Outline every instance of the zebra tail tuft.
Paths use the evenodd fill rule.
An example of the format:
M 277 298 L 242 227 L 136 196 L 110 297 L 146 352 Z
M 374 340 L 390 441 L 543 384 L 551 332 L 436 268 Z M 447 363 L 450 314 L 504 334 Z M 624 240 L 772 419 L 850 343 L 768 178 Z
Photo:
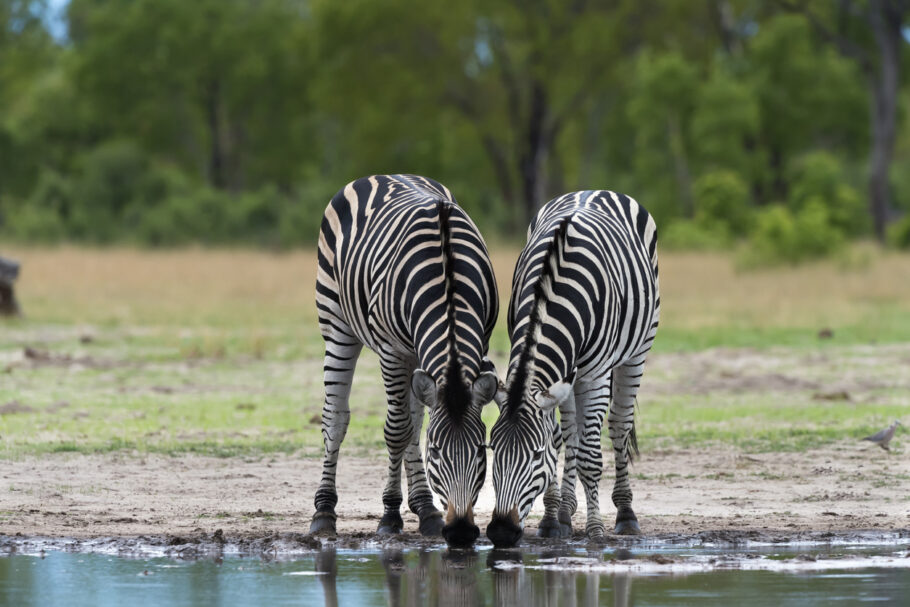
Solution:
M 640 453 L 638 445 L 636 429 L 633 420 L 633 424 L 628 436 L 625 449 L 630 463 L 640 456 Z

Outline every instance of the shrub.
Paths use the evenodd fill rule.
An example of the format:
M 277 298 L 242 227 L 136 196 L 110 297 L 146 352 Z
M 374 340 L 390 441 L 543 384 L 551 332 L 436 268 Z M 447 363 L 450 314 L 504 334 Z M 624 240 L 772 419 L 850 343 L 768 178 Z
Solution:
M 723 230 L 733 236 L 743 236 L 748 233 L 752 222 L 752 214 L 747 184 L 733 171 L 714 171 L 701 176 L 694 183 L 693 190 L 695 201 L 695 217 L 698 224 L 712 231 Z
M 868 232 L 870 225 L 868 212 L 863 198 L 857 190 L 844 180 L 846 166 L 829 152 L 817 151 L 806 155 L 795 164 L 792 170 L 792 184 L 789 197 L 789 206 L 797 214 L 811 202 L 821 203 L 828 210 L 830 223 L 846 235 L 855 236 Z
M 807 260 L 825 257 L 841 249 L 844 243 L 843 233 L 832 224 L 827 208 L 820 201 L 808 201 L 804 208 L 795 214 L 784 206 L 776 205 L 763 210 L 757 215 L 756 226 L 749 241 L 749 245 L 740 261 L 742 265 L 753 267 L 788 263 L 794 265 Z
M 888 227 L 887 234 L 887 240 L 890 245 L 900 249 L 910 249 L 910 213 L 902 218 L 894 222 Z
M 685 250 L 718 250 L 728 248 L 733 240 L 724 225 L 718 224 L 704 225 L 698 222 L 690 220 L 676 220 L 659 233 L 658 241 L 661 248 Z
M 26 242 L 39 242 L 45 243 L 61 241 L 65 236 L 64 225 L 58 213 L 53 209 L 31 204 L 21 204 L 6 212 L 3 232 L 13 239 Z

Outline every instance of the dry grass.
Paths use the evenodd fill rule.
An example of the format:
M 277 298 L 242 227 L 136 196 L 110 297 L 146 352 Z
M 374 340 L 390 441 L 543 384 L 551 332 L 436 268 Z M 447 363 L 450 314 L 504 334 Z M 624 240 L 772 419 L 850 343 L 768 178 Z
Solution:
M 36 322 L 136 325 L 221 326 L 249 327 L 315 324 L 314 286 L 316 261 L 314 251 L 299 251 L 280 254 L 247 250 L 214 250 L 198 249 L 157 251 L 60 247 L 56 248 L 4 248 L 4 253 L 23 262 L 22 275 L 18 286 L 22 303 L 30 319 Z M 661 256 L 662 331 L 698 331 L 705 329 L 773 329 L 868 326 L 873 333 L 888 336 L 891 324 L 910 315 L 910 255 L 863 250 L 864 265 L 847 270 L 837 262 L 824 262 L 793 268 L 738 273 L 731 256 L 713 253 L 666 253 Z M 494 247 L 493 259 L 498 278 L 504 316 L 513 268 L 519 252 L 515 247 Z
M 875 316 L 884 307 L 895 307 L 910 314 L 910 255 L 860 249 L 855 253 L 865 261 L 854 268 L 844 267 L 841 262 L 828 261 L 791 268 L 743 272 L 738 272 L 730 257 L 722 254 L 671 253 L 661 255 L 662 328 L 697 329 L 707 327 L 793 327 L 853 325 L 865 322 L 875 322 Z

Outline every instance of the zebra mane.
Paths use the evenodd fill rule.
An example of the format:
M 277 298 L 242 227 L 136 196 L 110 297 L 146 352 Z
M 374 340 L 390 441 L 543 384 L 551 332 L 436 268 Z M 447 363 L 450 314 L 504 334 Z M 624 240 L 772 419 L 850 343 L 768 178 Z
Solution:
M 541 272 L 534 287 L 534 296 L 520 356 L 513 378 L 509 386 L 507 400 L 508 406 L 507 415 L 514 416 L 520 408 L 526 391 L 532 362 L 537 350 L 538 331 L 542 323 L 542 309 L 546 304 L 547 290 L 552 281 L 560 244 L 565 242 L 566 234 L 571 219 L 570 215 L 561 220 L 544 256 Z
M 447 310 L 447 321 L 448 333 L 447 338 L 449 355 L 446 367 L 443 398 L 445 407 L 451 419 L 457 423 L 461 422 L 471 401 L 471 396 L 463 382 L 461 370 L 462 365 L 458 353 L 456 335 L 456 315 L 455 294 L 456 282 L 454 272 L 454 264 L 455 258 L 451 243 L 450 217 L 454 205 L 444 200 L 439 200 L 437 208 L 440 233 L 445 283 L 445 294 Z

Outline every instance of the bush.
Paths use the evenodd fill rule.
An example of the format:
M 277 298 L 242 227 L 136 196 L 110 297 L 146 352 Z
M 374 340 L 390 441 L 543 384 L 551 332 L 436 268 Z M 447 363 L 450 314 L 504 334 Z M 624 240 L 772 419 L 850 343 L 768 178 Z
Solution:
M 843 179 L 847 168 L 836 157 L 827 152 L 821 151 L 808 154 L 798 161 L 791 172 L 792 185 L 789 197 L 789 207 L 797 213 L 813 202 L 822 204 L 828 210 L 830 223 L 848 236 L 857 236 L 869 231 L 870 227 L 869 215 L 863 198 L 857 190 Z
M 704 225 L 698 222 L 690 220 L 675 220 L 665 229 L 660 232 L 658 241 L 661 248 L 683 250 L 720 250 L 730 247 L 732 239 L 726 228 L 721 224 Z
M 4 220 L 3 233 L 15 240 L 26 242 L 39 242 L 44 243 L 57 242 L 65 238 L 65 228 L 63 222 L 57 212 L 53 209 L 25 203 L 17 206 L 7 211 Z
M 767 208 L 758 214 L 755 229 L 749 241 L 749 245 L 740 261 L 743 265 L 752 267 L 790 263 L 794 265 L 804 261 L 821 258 L 832 254 L 841 249 L 845 241 L 843 233 L 831 223 L 831 219 L 826 207 L 818 201 L 811 201 L 801 210 L 795 214 L 785 207 L 778 205 Z
M 752 222 L 752 210 L 750 206 L 748 187 L 738 175 L 731 171 L 714 171 L 701 176 L 694 183 L 693 190 L 695 201 L 695 219 L 698 224 L 711 231 L 724 231 L 733 236 L 743 236 L 748 233 Z
M 906 250 L 910 249 L 910 213 L 902 218 L 894 222 L 888 227 L 887 234 L 887 241 L 893 247 Z

